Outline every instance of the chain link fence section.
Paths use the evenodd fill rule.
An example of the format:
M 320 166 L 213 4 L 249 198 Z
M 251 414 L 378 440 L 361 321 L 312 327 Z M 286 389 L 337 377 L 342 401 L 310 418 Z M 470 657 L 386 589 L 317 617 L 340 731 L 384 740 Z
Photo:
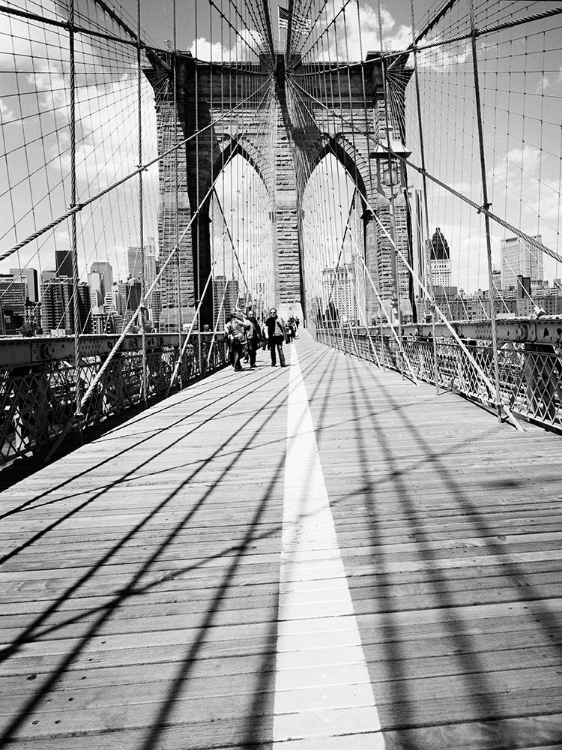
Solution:
M 20 354 L 14 367 L 8 364 L 9 356 L 2 358 L 3 342 L 0 341 L 0 444 L 0 466 L 18 457 L 28 457 L 47 451 L 66 432 L 80 433 L 130 409 L 141 406 L 143 402 L 142 383 L 143 356 L 131 336 L 132 342 L 114 357 L 86 403 L 80 417 L 75 417 L 76 387 L 74 360 L 60 351 L 65 347 L 59 340 L 40 339 L 40 351 L 54 358 L 34 361 L 32 346 L 28 350 L 28 361 L 23 361 Z M 192 336 L 192 342 L 187 345 L 179 375 L 173 389 L 177 391 L 225 366 L 227 359 L 223 335 L 201 334 Z M 151 402 L 165 397 L 179 353 L 178 336 L 165 335 L 155 337 L 155 345 L 149 346 L 147 351 L 148 381 L 147 401 Z M 102 353 L 90 354 L 83 357 L 80 368 L 81 392 L 85 392 L 98 373 L 108 355 Z
M 482 374 L 491 382 L 494 376 L 492 347 L 490 342 L 463 342 L 477 366 L 477 368 L 457 343 L 439 338 L 435 343 L 428 337 L 416 339 L 404 336 L 401 349 L 394 338 L 375 329 L 367 333 L 365 329 L 348 330 L 336 327 L 317 328 L 315 334 L 318 341 L 339 350 L 401 373 L 410 378 L 409 370 L 404 361 L 405 356 L 418 379 L 436 385 L 442 390 L 454 392 L 492 410 L 496 399 Z M 562 434 L 562 352 L 547 344 L 517 343 L 503 343 L 499 349 L 500 394 L 502 403 L 510 408 L 515 415 Z

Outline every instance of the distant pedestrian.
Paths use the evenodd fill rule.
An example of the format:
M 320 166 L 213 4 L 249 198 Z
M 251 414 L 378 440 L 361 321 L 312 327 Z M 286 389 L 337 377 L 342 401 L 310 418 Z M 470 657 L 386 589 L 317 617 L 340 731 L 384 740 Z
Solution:
M 251 323 L 251 329 L 247 335 L 247 349 L 251 369 L 256 368 L 256 357 L 258 348 L 260 348 L 262 341 L 262 332 L 260 324 L 254 315 L 252 308 L 248 308 L 246 312 L 246 319 Z
M 271 366 L 276 367 L 276 353 L 279 354 L 280 367 L 285 367 L 285 359 L 283 349 L 283 344 L 286 334 L 286 325 L 282 318 L 278 317 L 276 308 L 271 308 L 268 317 L 264 323 L 264 330 L 270 351 L 271 355 Z
M 287 324 L 287 328 L 289 337 L 291 342 L 295 337 L 297 329 L 295 318 L 291 315 L 288 319 Z
M 244 350 L 247 345 L 248 334 L 252 327 L 252 325 L 244 316 L 240 308 L 235 308 L 230 319 L 225 326 L 225 331 L 230 349 L 230 360 L 234 370 L 237 371 L 242 371 L 241 359 L 244 354 Z
M 296 337 L 298 337 L 298 329 L 300 324 L 300 320 L 298 316 L 296 316 L 295 319 L 295 323 L 297 332 Z

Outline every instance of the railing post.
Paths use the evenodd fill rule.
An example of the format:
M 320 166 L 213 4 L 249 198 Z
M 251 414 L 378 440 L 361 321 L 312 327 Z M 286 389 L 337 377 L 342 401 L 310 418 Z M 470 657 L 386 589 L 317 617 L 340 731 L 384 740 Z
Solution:
M 434 369 L 434 376 L 436 392 L 436 396 L 440 394 L 439 377 L 438 354 L 437 348 L 436 333 L 436 319 L 435 304 L 433 304 L 431 315 L 432 315 L 432 345 L 433 349 Z

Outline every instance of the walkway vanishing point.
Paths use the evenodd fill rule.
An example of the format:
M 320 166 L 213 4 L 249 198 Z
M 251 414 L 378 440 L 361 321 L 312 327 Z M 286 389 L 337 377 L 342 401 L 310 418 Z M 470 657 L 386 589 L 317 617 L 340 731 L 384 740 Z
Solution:
M 168 399 L 1 494 L 0 616 L 2 651 L 0 689 L 1 747 L 30 750 L 162 750 L 276 748 L 291 750 L 429 750 L 562 748 L 562 440 L 530 426 L 523 434 L 455 395 L 441 394 L 316 343 L 303 331 L 287 369 L 271 369 L 263 352 L 259 369 L 238 374 L 226 369 Z

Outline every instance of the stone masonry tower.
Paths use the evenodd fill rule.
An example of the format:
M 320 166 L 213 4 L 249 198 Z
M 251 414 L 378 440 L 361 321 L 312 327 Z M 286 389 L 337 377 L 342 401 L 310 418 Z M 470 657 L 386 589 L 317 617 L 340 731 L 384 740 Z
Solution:
M 170 330 L 193 317 L 195 308 L 201 300 L 201 323 L 213 325 L 212 285 L 203 293 L 211 267 L 210 204 L 209 192 L 214 180 L 232 157 L 242 155 L 261 176 L 270 200 L 270 216 L 274 250 L 275 303 L 282 316 L 305 314 L 306 296 L 302 275 L 302 261 L 306 248 L 302 246 L 300 205 L 308 179 L 321 159 L 332 153 L 343 165 L 361 194 L 364 260 L 383 300 L 391 298 L 394 288 L 391 251 L 381 226 L 390 227 L 388 205 L 380 184 L 380 171 L 372 159 L 377 139 L 381 137 L 381 103 L 384 99 L 381 81 L 380 57 L 369 55 L 365 63 L 350 65 L 346 76 L 315 64 L 315 75 L 306 79 L 314 82 L 298 100 L 287 94 L 286 76 L 307 71 L 307 66 L 296 61 L 287 73 L 283 56 L 278 55 L 274 72 L 264 62 L 236 67 L 195 61 L 190 54 L 146 50 L 151 67 L 144 72 L 155 91 L 159 151 L 164 154 L 183 141 L 187 143 L 160 160 L 159 240 L 161 257 L 165 259 L 180 239 L 179 250 L 164 272 L 162 280 L 163 319 L 169 321 Z M 379 306 L 367 283 L 365 293 L 367 318 L 374 318 Z M 273 101 L 267 124 L 258 112 L 268 87 Z M 398 134 L 402 116 L 393 121 Z M 264 138 L 264 128 L 271 128 L 270 138 Z

